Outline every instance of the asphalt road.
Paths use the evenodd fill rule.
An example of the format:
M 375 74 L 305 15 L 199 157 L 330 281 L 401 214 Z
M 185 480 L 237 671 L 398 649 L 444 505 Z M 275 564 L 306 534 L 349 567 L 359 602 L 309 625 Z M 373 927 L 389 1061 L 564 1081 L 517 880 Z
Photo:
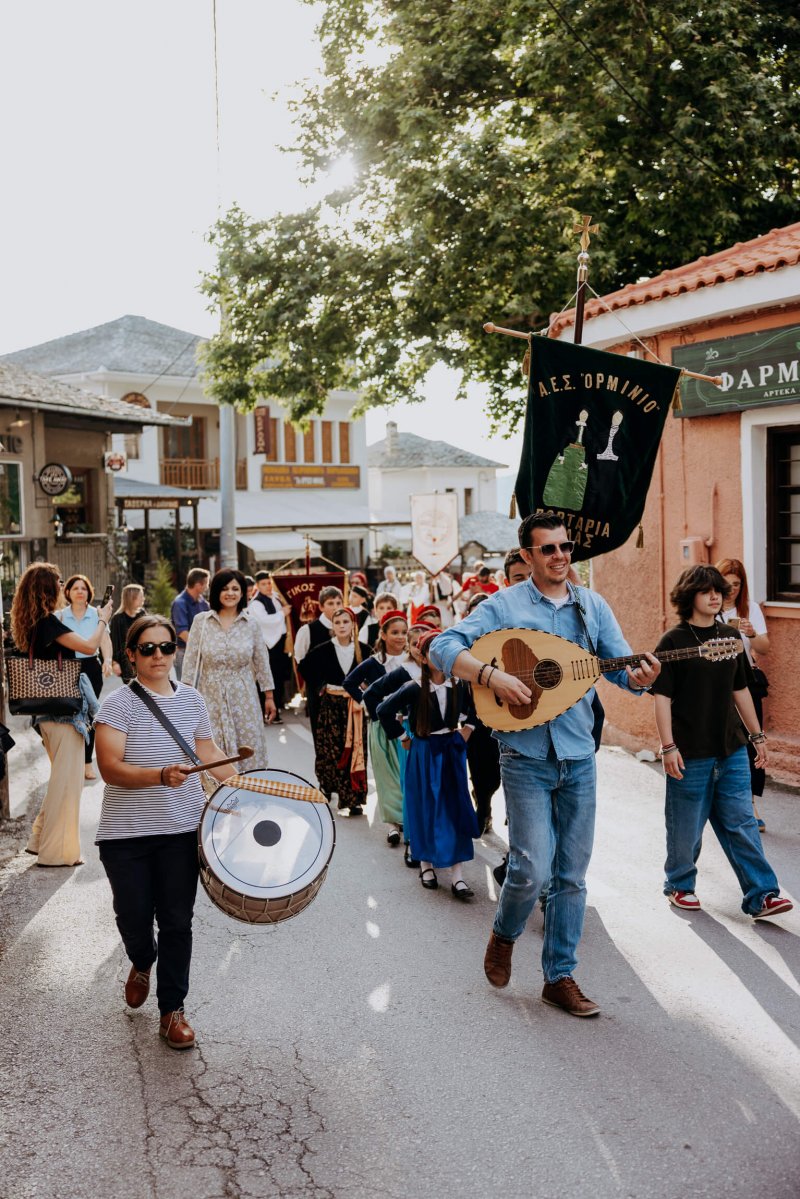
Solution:
M 0 877 L 0 1054 L 0 1196 L 4 1199 L 262 1199 L 419 1199 L 503 1194 L 537 1199 L 719 1199 L 800 1197 L 800 910 L 769 926 L 743 917 L 735 878 L 710 834 L 701 861 L 701 915 L 676 912 L 661 895 L 663 779 L 622 751 L 601 751 L 598 830 L 578 981 L 604 1009 L 598 1020 L 579 1021 L 541 1003 L 539 914 L 515 949 L 512 985 L 498 993 L 484 980 L 481 963 L 496 900 L 491 871 L 503 848 L 495 836 L 478 843 L 467 876 L 478 894 L 470 907 L 459 905 L 446 887 L 427 893 L 386 842 L 371 799 L 366 819 L 337 821 L 337 845 L 328 878 L 315 902 L 297 918 L 274 928 L 248 928 L 226 918 L 199 892 L 188 1015 L 198 1034 L 198 1049 L 178 1055 L 159 1041 L 154 999 L 134 1013 L 125 1009 L 121 987 L 129 969 L 113 923 L 109 889 L 93 847 L 102 783 L 86 788 L 83 806 L 84 867 L 65 871 L 38 870 L 30 857 L 18 858 Z M 765 804 L 768 852 L 786 891 L 800 895 L 795 796 L 776 793 Z M 313 776 L 310 737 L 301 724 L 272 731 L 273 764 Z

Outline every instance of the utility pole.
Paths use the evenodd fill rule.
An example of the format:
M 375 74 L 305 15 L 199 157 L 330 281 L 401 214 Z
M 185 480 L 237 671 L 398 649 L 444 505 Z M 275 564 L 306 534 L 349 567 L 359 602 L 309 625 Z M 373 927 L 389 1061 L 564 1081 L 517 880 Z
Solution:
M 236 464 L 235 409 L 229 404 L 222 403 L 219 408 L 220 414 L 220 493 L 221 507 L 220 568 L 238 568 L 237 535 L 235 513 L 235 480 Z

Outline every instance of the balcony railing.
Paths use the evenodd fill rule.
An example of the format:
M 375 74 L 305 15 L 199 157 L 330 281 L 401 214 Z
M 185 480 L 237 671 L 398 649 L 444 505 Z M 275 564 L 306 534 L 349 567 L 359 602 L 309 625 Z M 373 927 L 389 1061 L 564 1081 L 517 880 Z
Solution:
M 220 488 L 220 478 L 219 459 L 183 459 L 163 459 L 160 464 L 160 480 L 163 485 L 194 490 L 215 490 Z M 238 459 L 236 463 L 236 488 L 242 490 L 247 489 L 247 459 Z

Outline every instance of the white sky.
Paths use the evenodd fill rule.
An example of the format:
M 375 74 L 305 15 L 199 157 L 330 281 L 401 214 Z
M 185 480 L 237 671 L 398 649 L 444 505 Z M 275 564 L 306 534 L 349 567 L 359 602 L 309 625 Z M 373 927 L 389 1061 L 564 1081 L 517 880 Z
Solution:
M 20 0 L 0 6 L 0 138 L 4 182 L 1 194 L 0 247 L 4 301 L 0 332 L 0 354 L 19 349 L 133 313 L 206 336 L 216 329 L 216 318 L 197 289 L 200 273 L 214 264 L 204 236 L 216 218 L 219 197 L 223 210 L 235 201 L 249 214 L 262 219 L 277 211 L 303 208 L 313 197 L 298 181 L 298 158 L 277 148 L 293 141 L 286 101 L 294 83 L 320 69 L 313 8 L 296 0 L 217 0 L 221 121 L 219 171 L 215 135 L 212 0 Z M 445 440 L 517 467 L 521 439 L 490 438 L 478 388 L 464 404 L 454 405 L 455 379 L 442 369 L 433 373 L 426 404 L 377 410 L 368 416 L 368 441 L 382 437 L 386 419 L 396 419 L 401 429 Z

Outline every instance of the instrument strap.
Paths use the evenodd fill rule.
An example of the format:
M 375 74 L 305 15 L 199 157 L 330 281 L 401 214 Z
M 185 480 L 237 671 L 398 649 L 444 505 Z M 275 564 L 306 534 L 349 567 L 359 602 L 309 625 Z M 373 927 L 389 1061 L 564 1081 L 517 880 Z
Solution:
M 573 597 L 579 613 L 579 617 L 588 641 L 590 652 L 596 657 L 598 656 L 587 624 L 585 610 L 581 601 L 578 589 L 574 584 L 568 583 L 569 590 Z
M 130 688 L 151 712 L 185 754 L 188 756 L 193 765 L 197 766 L 202 765 L 201 760 L 168 718 L 162 711 L 154 699 L 138 681 L 134 680 L 130 683 Z M 174 691 L 178 689 L 172 684 Z

